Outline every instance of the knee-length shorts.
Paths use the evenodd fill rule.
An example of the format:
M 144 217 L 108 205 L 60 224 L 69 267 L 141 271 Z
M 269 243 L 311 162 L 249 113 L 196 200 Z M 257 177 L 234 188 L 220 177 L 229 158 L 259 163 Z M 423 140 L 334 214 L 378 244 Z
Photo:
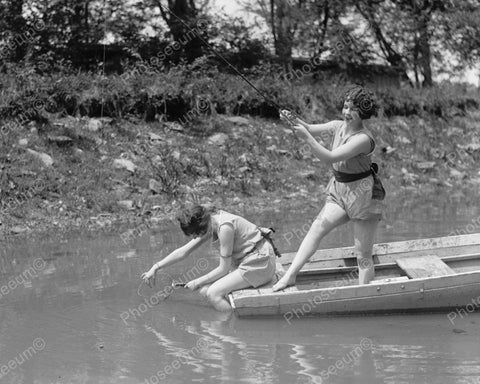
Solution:
M 272 280 L 275 274 L 276 266 L 276 257 L 272 245 L 265 239 L 260 241 L 254 249 L 242 259 L 236 263 L 238 263 L 237 268 L 240 272 L 243 279 L 253 287 L 256 288 L 269 282 Z
M 343 183 L 336 181 L 333 176 L 327 187 L 327 195 L 326 202 L 334 203 L 340 206 L 347 214 L 351 220 L 368 220 L 375 219 L 382 220 L 385 208 L 385 204 L 384 200 L 380 200 L 372 199 L 372 191 L 374 181 L 372 175 L 365 178 L 351 182 Z

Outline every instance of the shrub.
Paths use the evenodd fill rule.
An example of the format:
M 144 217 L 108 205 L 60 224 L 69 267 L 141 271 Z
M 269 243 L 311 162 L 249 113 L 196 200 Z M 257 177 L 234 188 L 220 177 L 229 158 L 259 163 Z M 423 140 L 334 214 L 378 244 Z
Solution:
M 163 120 L 194 121 L 199 117 L 217 112 L 231 114 L 247 114 L 266 117 L 279 117 L 276 105 L 268 101 L 238 76 L 220 72 L 208 58 L 203 57 L 190 64 L 182 63 L 174 67 L 160 71 L 160 68 L 138 63 L 131 66 L 121 75 L 104 76 L 97 73 L 73 73 L 67 70 L 52 74 L 38 74 L 33 67 L 12 67 L 0 81 L 0 118 L 5 120 L 23 116 L 22 121 L 48 119 L 48 113 L 97 117 L 101 115 L 119 118 L 132 114 L 148 122 L 159 118 Z M 283 79 L 279 68 L 266 62 L 246 72 L 246 76 L 263 94 L 280 106 L 294 110 L 308 118 L 331 117 L 339 114 L 338 102 L 344 86 L 335 81 L 309 82 L 304 81 L 292 83 Z M 468 89 L 465 85 L 444 83 L 435 87 L 424 89 L 400 88 L 383 88 L 376 91 L 386 116 L 403 115 L 431 115 L 446 117 L 464 113 L 467 109 L 480 107 L 478 91 Z

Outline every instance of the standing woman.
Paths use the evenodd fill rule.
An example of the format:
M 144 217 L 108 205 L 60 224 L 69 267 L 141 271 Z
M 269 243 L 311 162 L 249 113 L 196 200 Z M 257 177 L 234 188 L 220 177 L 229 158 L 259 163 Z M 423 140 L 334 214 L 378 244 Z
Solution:
M 271 281 L 275 273 L 276 264 L 275 251 L 273 244 L 269 236 L 272 230 L 261 228 L 241 217 L 224 211 L 197 205 L 184 211 L 178 218 L 181 228 L 185 235 L 194 238 L 187 243 L 174 251 L 157 263 L 155 263 L 149 271 L 142 274 L 143 280 L 147 283 L 155 282 L 155 275 L 157 271 L 184 259 L 203 244 L 210 240 L 219 243 L 220 253 L 219 265 L 212 271 L 187 283 L 186 287 L 192 290 L 199 289 L 201 294 L 219 311 L 231 311 L 231 306 L 225 297 L 232 291 L 251 287 L 255 288 Z
M 355 86 L 347 91 L 343 97 L 343 106 L 342 113 L 345 120 L 336 120 L 323 124 L 308 124 L 297 118 L 296 132 L 309 144 L 313 152 L 319 159 L 332 166 L 333 176 L 328 185 L 325 205 L 314 221 L 302 243 L 290 267 L 283 277 L 274 285 L 273 290 L 277 291 L 295 283 L 296 275 L 318 248 L 321 240 L 333 229 L 352 220 L 354 225 L 355 250 L 359 269 L 359 284 L 367 284 L 375 277 L 372 252 L 375 233 L 383 211 L 385 192 L 379 178 L 376 176 L 377 166 L 370 160 L 375 147 L 375 142 L 371 133 L 364 128 L 364 121 L 377 113 L 378 108 L 373 93 L 359 86 Z M 313 137 L 320 135 L 326 131 L 334 131 L 333 149 L 328 150 Z

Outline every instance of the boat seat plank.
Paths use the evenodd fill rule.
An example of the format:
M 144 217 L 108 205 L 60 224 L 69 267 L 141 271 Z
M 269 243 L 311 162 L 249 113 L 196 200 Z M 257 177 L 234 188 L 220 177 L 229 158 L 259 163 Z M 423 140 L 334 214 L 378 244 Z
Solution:
M 426 256 L 422 256 L 407 258 L 402 258 L 396 260 L 397 265 L 406 273 L 408 277 L 413 279 L 418 278 L 425 278 L 430 277 L 451 275 L 457 273 L 441 260 L 438 256 L 434 255 L 428 255 Z

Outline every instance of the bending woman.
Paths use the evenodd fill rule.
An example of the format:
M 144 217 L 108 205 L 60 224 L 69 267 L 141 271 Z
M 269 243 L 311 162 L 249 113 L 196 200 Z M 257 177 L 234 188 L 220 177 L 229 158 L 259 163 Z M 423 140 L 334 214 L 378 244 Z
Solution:
M 364 128 L 364 121 L 376 114 L 378 108 L 372 92 L 358 86 L 347 91 L 343 98 L 343 120 L 337 120 L 324 124 L 310 125 L 297 118 L 294 129 L 310 146 L 314 154 L 325 163 L 332 165 L 334 175 L 327 186 L 327 197 L 324 207 L 314 221 L 302 243 L 291 265 L 283 277 L 274 285 L 273 290 L 277 291 L 295 283 L 296 275 L 318 248 L 322 238 L 335 228 L 352 220 L 354 227 L 355 250 L 359 269 L 359 284 L 368 284 L 374 277 L 374 267 L 372 257 L 372 250 L 376 229 L 382 214 L 385 192 L 376 173 L 376 164 L 372 164 L 371 156 L 375 148 L 373 135 Z M 334 138 L 331 150 L 326 149 L 323 145 L 316 141 L 315 136 L 319 136 L 326 131 L 334 131 Z
M 194 238 L 187 243 L 174 251 L 153 266 L 149 271 L 142 274 L 144 281 L 149 284 L 155 281 L 155 275 L 157 271 L 184 259 L 203 244 L 210 240 L 214 242 L 218 240 L 220 251 L 219 265 L 212 271 L 187 283 L 186 287 L 192 290 L 199 289 L 201 294 L 219 311 L 231 311 L 231 307 L 226 297 L 231 291 L 253 287 L 257 287 L 270 282 L 275 274 L 276 262 L 274 248 L 269 237 L 270 230 L 261 228 L 241 217 L 224 211 L 198 205 L 179 216 L 180 226 L 185 235 Z

